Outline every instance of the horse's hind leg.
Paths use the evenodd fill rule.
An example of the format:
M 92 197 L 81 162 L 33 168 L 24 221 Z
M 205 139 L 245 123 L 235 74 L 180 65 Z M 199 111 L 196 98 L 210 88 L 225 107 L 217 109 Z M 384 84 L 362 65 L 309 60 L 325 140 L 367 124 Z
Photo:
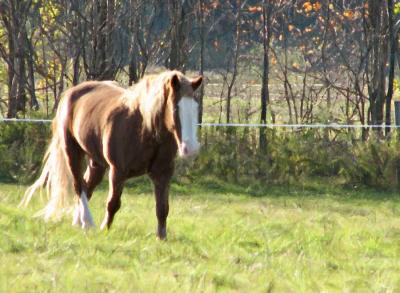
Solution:
M 107 202 L 105 217 L 101 225 L 101 229 L 110 228 L 114 218 L 115 214 L 119 209 L 121 205 L 121 198 L 123 187 L 124 178 L 118 173 L 115 167 L 111 166 L 109 173 L 109 193 L 108 197 Z
M 84 180 L 86 185 L 87 191 L 87 196 L 88 200 L 90 200 L 92 196 L 94 190 L 98 184 L 102 181 L 105 171 L 105 167 L 102 166 L 98 164 L 92 160 L 89 160 L 89 162 L 88 166 L 84 175 Z
M 83 151 L 72 136 L 68 133 L 66 133 L 65 146 L 65 151 L 67 159 L 67 163 L 69 167 L 73 177 L 73 182 L 74 190 L 76 194 L 79 199 L 79 203 L 75 209 L 74 215 L 73 224 L 78 224 L 79 220 L 80 220 L 82 228 L 88 228 L 94 225 L 93 219 L 90 212 L 88 205 L 87 191 L 86 190 L 82 175 L 82 171 Z
M 89 201 L 91 198 L 94 190 L 97 185 L 101 182 L 105 172 L 105 168 L 104 167 L 100 165 L 95 163 L 93 160 L 89 160 L 89 163 L 83 177 L 85 183 L 87 200 Z M 80 222 L 85 223 L 81 221 L 81 211 L 83 211 L 86 209 L 84 207 L 82 208 L 80 201 L 75 208 L 72 225 L 78 225 Z

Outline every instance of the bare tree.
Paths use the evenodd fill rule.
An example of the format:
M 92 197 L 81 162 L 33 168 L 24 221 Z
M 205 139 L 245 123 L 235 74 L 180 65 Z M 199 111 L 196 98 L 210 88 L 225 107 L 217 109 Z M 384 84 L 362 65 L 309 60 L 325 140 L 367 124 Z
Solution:
M 385 125 L 390 126 L 391 124 L 391 108 L 393 93 L 394 82 L 395 60 L 396 55 L 398 38 L 395 32 L 394 23 L 394 5 L 393 0 L 388 0 L 388 12 L 389 24 L 388 22 L 389 30 L 389 42 L 390 46 L 389 65 L 388 88 L 386 98 L 386 104 Z M 386 127 L 385 130 L 385 134 L 388 135 L 390 131 L 390 127 Z
M 267 108 L 270 100 L 269 93 L 269 53 L 271 40 L 271 36 L 272 28 L 271 30 L 272 4 L 267 1 L 268 0 L 263 0 L 262 5 L 262 34 L 263 56 L 263 67 L 261 85 L 261 123 L 267 124 Z M 260 147 L 265 149 L 266 143 L 266 134 L 263 127 L 260 130 Z
M 164 46 L 167 30 L 167 28 L 162 27 L 160 19 L 164 19 L 165 9 L 166 4 L 162 1 L 158 0 L 154 0 L 150 1 L 146 0 L 130 0 L 130 12 L 129 27 L 128 31 L 130 35 L 129 54 L 129 85 L 139 80 L 144 74 L 150 62 L 156 63 L 162 54 L 161 52 Z
M 199 32 L 200 52 L 199 61 L 200 59 L 199 71 L 200 75 L 204 76 L 205 58 L 205 40 L 206 34 L 205 36 L 204 9 L 205 9 L 204 4 L 204 0 L 199 0 L 198 3 L 197 15 L 197 19 L 199 27 Z M 202 123 L 203 113 L 203 109 L 204 87 L 204 80 L 202 84 L 201 84 L 198 96 L 199 108 L 199 115 L 198 120 L 200 124 Z
M 1 20 L 6 31 L 8 42 L 7 47 L 0 43 L 0 55 L 7 64 L 8 70 L 8 106 L 7 117 L 12 118 L 16 117 L 19 111 L 25 112 L 28 90 L 30 97 L 30 107 L 37 108 L 38 104 L 35 92 L 35 87 L 33 63 L 33 59 L 32 55 L 33 51 L 31 40 L 27 28 L 26 24 L 30 16 L 29 14 L 32 7 L 32 1 L 26 1 L 9 0 L 0 2 Z
M 227 74 L 231 69 L 232 71 L 230 80 L 227 78 L 226 111 L 226 123 L 230 123 L 231 106 L 232 94 L 232 90 L 236 80 L 238 73 L 238 64 L 241 46 L 241 40 L 242 32 L 241 25 L 242 15 L 242 11 L 247 2 L 247 1 L 242 2 L 242 0 L 237 0 L 236 5 L 236 13 L 234 13 L 235 23 L 235 37 L 234 46 L 231 59 L 227 66 Z M 232 69 L 229 68 L 232 66 Z
M 82 7 L 82 3 L 78 3 L 74 8 L 74 12 L 79 15 L 81 24 L 80 28 L 83 32 L 79 34 L 83 61 L 85 71 L 88 79 L 102 80 L 111 79 L 115 79 L 116 75 L 127 62 L 127 36 L 124 32 L 123 22 L 127 13 L 123 5 L 116 6 L 115 0 L 92 0 L 85 4 L 83 12 L 79 10 L 75 10 L 75 8 Z
M 194 6 L 194 1 L 188 0 L 179 1 L 173 0 L 168 0 L 168 6 L 170 21 L 170 49 L 168 58 L 166 60 L 165 66 L 170 69 L 177 69 L 185 71 L 185 67 L 188 55 L 188 38 L 191 26 L 192 26 L 192 19 L 191 15 L 193 14 Z
M 365 19 L 365 32 L 367 43 L 367 48 L 369 52 L 368 59 L 368 65 L 369 81 L 368 85 L 371 119 L 371 123 L 374 125 L 382 125 L 384 116 L 383 113 L 384 108 L 385 88 L 385 67 L 387 60 L 388 43 L 385 32 L 387 28 L 388 18 L 387 14 L 386 1 L 380 1 L 368 0 L 368 15 Z

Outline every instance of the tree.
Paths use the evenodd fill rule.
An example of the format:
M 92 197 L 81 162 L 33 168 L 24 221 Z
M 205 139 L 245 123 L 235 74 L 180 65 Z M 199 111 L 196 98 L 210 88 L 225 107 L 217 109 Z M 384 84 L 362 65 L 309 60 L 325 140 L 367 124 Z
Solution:
M 383 122 L 383 117 L 385 90 L 385 71 L 387 60 L 388 43 L 385 32 L 387 28 L 388 18 L 387 1 L 380 1 L 368 0 L 367 16 L 365 18 L 365 34 L 367 42 L 368 60 L 367 68 L 370 80 L 368 88 L 370 107 L 371 123 L 374 125 L 381 125 Z
M 84 68 L 88 79 L 99 80 L 114 80 L 117 74 L 127 62 L 127 55 L 126 36 L 123 32 L 124 28 L 123 23 L 125 13 L 123 4 L 117 7 L 115 0 L 91 0 L 84 4 L 86 15 L 82 15 L 75 5 L 74 11 L 81 17 L 80 21 L 83 25 L 81 27 L 84 31 L 79 35 L 81 36 L 80 43 L 82 46 L 82 53 Z
M 205 14 L 204 16 L 205 5 L 204 0 L 199 0 L 198 3 L 197 14 L 197 18 L 199 29 L 199 34 L 198 32 L 200 45 L 199 61 L 200 59 L 199 72 L 202 77 L 204 74 L 205 60 L 205 22 L 204 24 Z M 201 125 L 203 118 L 203 109 L 204 87 L 204 79 L 200 87 L 198 96 L 199 108 L 199 115 L 198 120 Z
M 389 46 L 390 46 L 389 65 L 388 88 L 386 98 L 386 106 L 385 123 L 387 126 L 391 125 L 391 107 L 393 95 L 394 81 L 395 61 L 396 53 L 397 49 L 398 37 L 395 31 L 394 22 L 394 5 L 393 0 L 388 0 L 388 15 L 389 21 L 388 25 L 389 33 Z M 386 135 L 388 135 L 390 131 L 390 127 L 385 128 Z
M 33 22 L 34 18 L 29 14 L 32 7 L 32 1 L 27 1 L 7 0 L 0 3 L 1 20 L 6 31 L 8 41 L 7 45 L 0 44 L 0 54 L 3 60 L 7 63 L 8 71 L 8 103 L 7 118 L 16 118 L 19 111 L 25 111 L 27 99 L 27 91 L 30 96 L 30 104 L 31 108 L 38 108 L 38 102 L 36 98 L 33 64 L 33 47 L 27 27 L 27 21 Z
M 170 49 L 168 57 L 165 62 L 165 66 L 170 69 L 177 69 L 185 71 L 185 66 L 187 62 L 188 52 L 188 38 L 189 34 L 192 24 L 192 17 L 190 17 L 193 12 L 194 5 L 193 1 L 188 0 L 178 1 L 172 0 L 168 0 L 168 7 L 170 23 Z
M 267 0 L 263 0 L 262 5 L 262 34 L 263 56 L 263 67 L 261 85 L 261 123 L 266 124 L 267 122 L 267 107 L 269 103 L 270 98 L 269 97 L 269 54 L 271 39 L 271 31 L 272 33 L 271 24 L 271 20 L 272 8 L 273 4 L 267 2 Z M 266 144 L 266 136 L 265 129 L 261 127 L 260 132 L 260 148 L 265 148 Z
M 232 94 L 232 90 L 236 80 L 238 73 L 238 64 L 241 46 L 241 41 L 242 31 L 241 27 L 242 15 L 242 11 L 247 2 L 247 1 L 242 2 L 241 0 L 237 0 L 236 5 L 236 11 L 234 12 L 235 26 L 235 38 L 234 45 L 230 61 L 227 66 L 227 74 L 231 69 L 232 71 L 230 80 L 227 77 L 227 95 L 226 100 L 227 98 L 226 109 L 226 123 L 230 123 L 231 106 Z M 232 67 L 232 69 L 229 68 Z

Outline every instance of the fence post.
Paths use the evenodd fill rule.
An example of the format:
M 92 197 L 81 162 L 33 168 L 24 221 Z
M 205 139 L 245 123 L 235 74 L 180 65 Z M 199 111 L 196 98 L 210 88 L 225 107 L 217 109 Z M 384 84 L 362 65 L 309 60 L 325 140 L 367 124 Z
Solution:
M 395 125 L 399 128 L 400 124 L 400 101 L 394 101 L 395 117 Z M 397 187 L 400 188 L 400 159 L 398 158 L 397 157 L 396 164 L 396 173 Z M 396 131 L 397 141 L 400 141 L 400 133 L 398 128 L 397 129 L 396 127 Z
M 395 117 L 395 124 L 396 126 L 400 126 L 400 101 L 394 101 Z

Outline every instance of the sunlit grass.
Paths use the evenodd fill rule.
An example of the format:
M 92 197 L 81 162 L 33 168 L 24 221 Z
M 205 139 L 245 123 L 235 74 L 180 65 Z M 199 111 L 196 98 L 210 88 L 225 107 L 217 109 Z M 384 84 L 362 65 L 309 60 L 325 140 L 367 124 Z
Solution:
M 168 241 L 162 242 L 155 238 L 156 219 L 154 209 L 154 201 L 150 186 L 146 180 L 140 180 L 128 185 L 124 193 L 122 207 L 110 232 L 101 232 L 96 229 L 86 233 L 70 225 L 71 219 L 67 218 L 55 223 L 46 223 L 32 216 L 44 204 L 37 200 L 26 210 L 19 210 L 16 206 L 23 192 L 23 187 L 2 184 L 0 192 L 0 291 L 58 291 L 66 292 L 87 291 L 91 292 L 114 291 L 170 292 L 257 291 L 295 292 L 336 291 L 400 291 L 400 202 L 395 194 L 381 193 L 374 191 L 348 191 L 318 184 L 312 188 L 278 187 L 267 188 L 232 185 L 208 178 L 202 178 L 201 183 L 173 184 L 171 192 L 171 207 L 168 225 Z M 103 215 L 106 190 L 104 185 L 94 196 L 91 206 L 96 222 L 100 223 Z

